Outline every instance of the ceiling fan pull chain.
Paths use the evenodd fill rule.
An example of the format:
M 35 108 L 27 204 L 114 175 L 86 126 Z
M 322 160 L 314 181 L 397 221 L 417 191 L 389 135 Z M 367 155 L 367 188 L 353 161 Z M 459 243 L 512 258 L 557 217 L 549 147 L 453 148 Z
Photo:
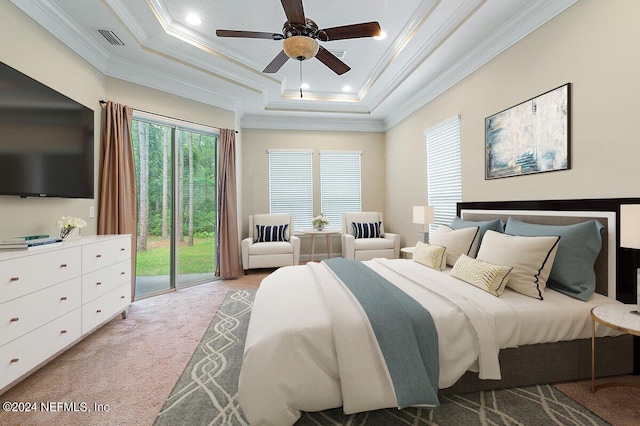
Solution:
M 300 98 L 303 98 L 302 81 L 303 83 L 302 70 L 302 60 L 299 60 L 300 72 Z

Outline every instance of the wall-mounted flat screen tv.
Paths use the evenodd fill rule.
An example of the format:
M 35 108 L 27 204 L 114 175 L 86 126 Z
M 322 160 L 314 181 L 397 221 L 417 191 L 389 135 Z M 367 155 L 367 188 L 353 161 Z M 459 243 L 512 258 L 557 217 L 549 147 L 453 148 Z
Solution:
M 94 198 L 94 111 L 86 107 L 39 82 L 0 62 L 0 195 L 15 195 L 27 197 Z

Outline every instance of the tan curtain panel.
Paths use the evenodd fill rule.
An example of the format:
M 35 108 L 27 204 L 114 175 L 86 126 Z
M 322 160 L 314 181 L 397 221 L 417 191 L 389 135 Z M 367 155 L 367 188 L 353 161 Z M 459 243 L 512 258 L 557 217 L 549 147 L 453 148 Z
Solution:
M 117 234 L 131 234 L 132 281 L 131 300 L 134 300 L 136 253 L 137 219 L 137 200 L 134 158 L 131 136 L 132 108 L 109 101 L 106 105 L 106 116 L 102 144 L 102 161 L 98 218 L 98 235 Z
M 217 182 L 217 250 L 215 275 L 224 279 L 238 278 L 242 273 L 242 267 L 240 263 L 237 218 L 236 171 L 235 138 L 235 130 L 227 129 L 221 129 L 220 134 Z

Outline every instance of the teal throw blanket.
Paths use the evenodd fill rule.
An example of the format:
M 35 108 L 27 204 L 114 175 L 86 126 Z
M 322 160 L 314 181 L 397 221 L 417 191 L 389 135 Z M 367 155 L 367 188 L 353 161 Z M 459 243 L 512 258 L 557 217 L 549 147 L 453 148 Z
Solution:
M 340 258 L 334 258 L 323 261 L 358 300 L 369 319 L 391 377 L 399 408 L 422 405 L 439 406 L 438 393 L 439 365 L 437 329 L 429 312 L 413 298 L 359 261 Z

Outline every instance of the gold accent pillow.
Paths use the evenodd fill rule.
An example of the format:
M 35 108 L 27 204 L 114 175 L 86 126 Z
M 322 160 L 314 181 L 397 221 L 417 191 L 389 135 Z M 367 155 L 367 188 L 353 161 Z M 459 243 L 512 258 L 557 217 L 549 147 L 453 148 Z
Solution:
M 418 241 L 413 256 L 414 261 L 434 269 L 441 271 L 446 268 L 446 251 L 445 247 L 431 245 Z
M 497 297 L 503 293 L 509 279 L 510 274 L 513 269 L 512 267 L 495 265 L 479 260 L 472 258 L 462 254 L 456 262 L 450 274 L 452 276 L 475 286 Z

